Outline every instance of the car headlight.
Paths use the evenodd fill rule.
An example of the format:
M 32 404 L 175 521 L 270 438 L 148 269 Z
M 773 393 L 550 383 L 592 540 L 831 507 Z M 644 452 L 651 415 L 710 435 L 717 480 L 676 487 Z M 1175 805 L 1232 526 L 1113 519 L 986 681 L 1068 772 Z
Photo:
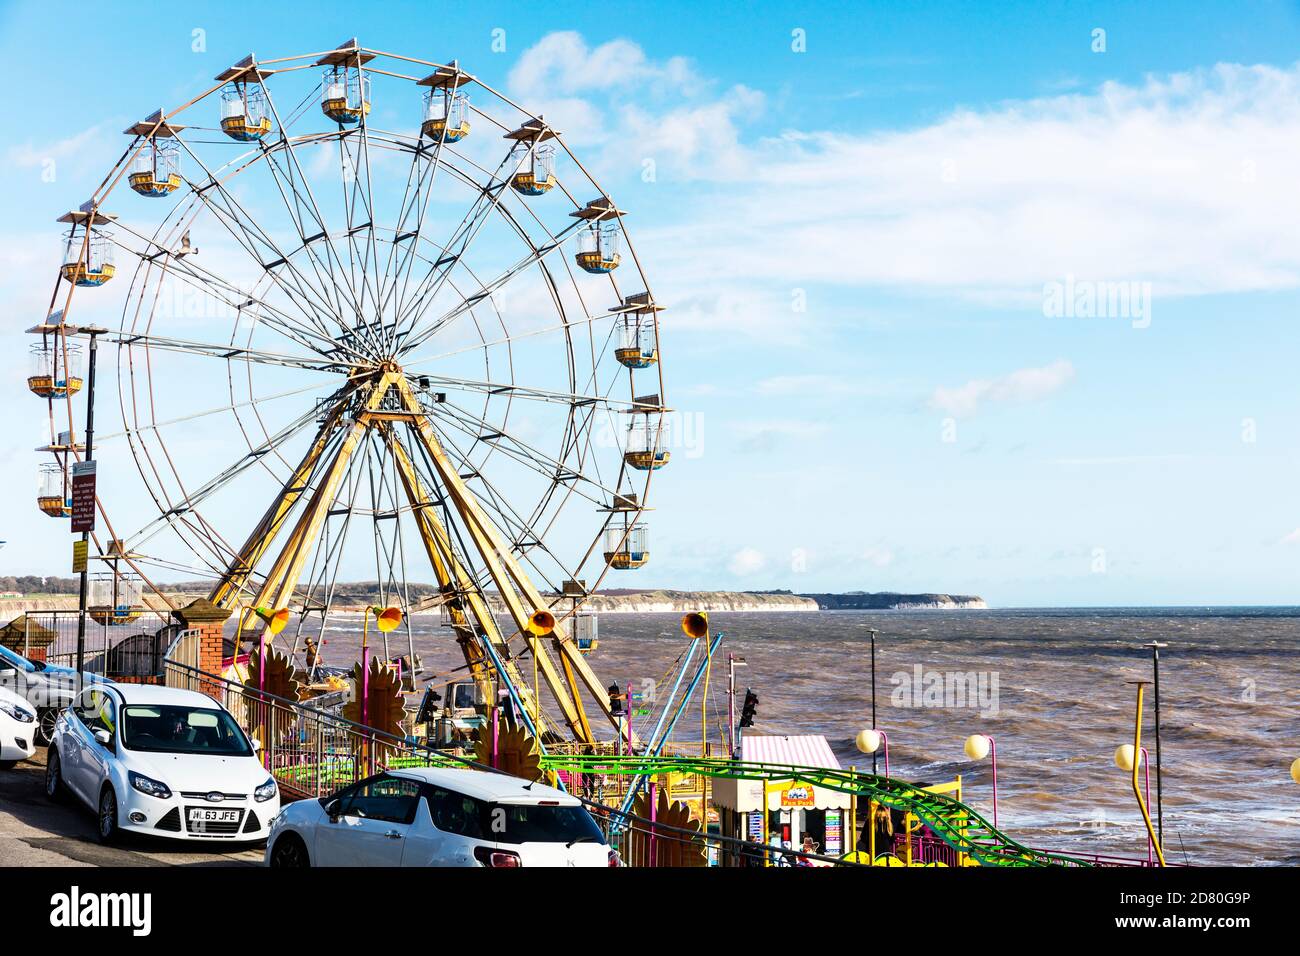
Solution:
M 32 723 L 35 719 L 35 714 L 16 704 L 0 701 L 0 712 L 21 723 Z
M 265 802 L 271 800 L 277 795 L 278 791 L 277 785 L 274 779 L 270 779 L 255 789 L 254 794 L 256 802 Z
M 132 771 L 129 775 L 129 780 L 133 788 L 142 793 L 160 799 L 167 799 L 171 797 L 172 793 L 169 787 L 161 782 Z

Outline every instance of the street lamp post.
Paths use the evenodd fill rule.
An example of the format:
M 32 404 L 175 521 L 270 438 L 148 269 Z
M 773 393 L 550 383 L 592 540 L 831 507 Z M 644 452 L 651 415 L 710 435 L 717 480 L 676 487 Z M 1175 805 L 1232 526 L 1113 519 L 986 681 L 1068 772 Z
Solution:
M 993 827 L 998 828 L 998 785 L 995 738 L 986 734 L 971 734 L 964 743 L 964 751 L 971 760 L 981 760 L 986 756 L 991 756 L 992 774 L 992 791 Z
M 1160 720 L 1159 650 L 1169 645 L 1156 640 L 1145 645 L 1152 649 L 1154 711 L 1155 723 L 1155 754 L 1157 799 L 1156 803 L 1157 815 L 1157 829 L 1162 847 L 1163 845 L 1162 779 L 1161 769 Z
M 729 751 L 728 755 L 731 759 L 735 758 L 737 746 L 737 739 L 736 735 L 737 723 L 734 704 L 735 700 L 735 668 L 747 666 L 745 658 L 738 658 L 729 652 L 728 659 L 728 735 Z
M 1114 757 L 1117 767 L 1126 772 L 1133 772 L 1134 751 L 1132 744 L 1123 744 L 1116 749 Z M 1147 748 L 1141 747 L 1138 755 L 1144 771 L 1145 781 L 1145 800 L 1149 806 L 1150 800 L 1150 766 Z M 1153 855 L 1153 842 L 1148 834 L 1147 842 L 1148 866 L 1152 866 L 1154 862 Z
M 857 735 L 856 744 L 859 750 L 864 753 L 870 753 L 873 757 L 873 766 L 876 753 L 883 748 L 885 769 L 885 776 L 889 778 L 890 772 L 889 749 L 887 732 L 872 728 L 863 730 Z
M 877 725 L 876 694 L 876 637 L 878 632 L 874 629 L 867 629 L 870 637 L 871 693 L 871 725 L 874 729 Z M 877 758 L 873 749 L 872 754 L 872 774 L 877 776 Z M 885 775 L 888 776 L 888 770 Z

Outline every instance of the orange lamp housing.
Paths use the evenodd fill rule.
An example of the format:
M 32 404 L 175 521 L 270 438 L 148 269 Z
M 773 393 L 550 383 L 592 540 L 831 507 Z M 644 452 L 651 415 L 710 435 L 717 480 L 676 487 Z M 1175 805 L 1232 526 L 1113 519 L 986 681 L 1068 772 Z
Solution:
M 689 612 L 682 617 L 681 625 L 683 632 L 688 636 L 694 638 L 706 637 L 709 629 L 708 616 L 705 612 Z

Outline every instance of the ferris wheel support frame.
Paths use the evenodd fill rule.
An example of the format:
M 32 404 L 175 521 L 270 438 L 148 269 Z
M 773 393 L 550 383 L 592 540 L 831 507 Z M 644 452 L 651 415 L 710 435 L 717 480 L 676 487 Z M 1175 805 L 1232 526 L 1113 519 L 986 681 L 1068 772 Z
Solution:
M 406 449 L 393 426 L 402 421 L 433 466 L 446 497 L 456 511 L 537 666 L 568 727 L 580 743 L 596 742 L 580 691 L 584 685 L 616 732 L 621 722 L 610 708 L 602 683 L 559 624 L 545 638 L 530 630 L 532 613 L 548 606 L 448 457 L 419 401 L 399 367 L 381 368 L 376 380 L 357 380 L 340 395 L 304 457 L 220 579 L 209 598 L 217 606 L 231 607 L 238 602 L 259 559 L 268 553 L 343 421 L 343 411 L 355 400 L 361 408 L 323 470 L 314 491 L 250 603 L 254 606 L 285 606 L 292 599 L 305 564 L 337 495 L 348 465 L 367 430 L 376 429 L 392 452 L 425 549 L 448 606 L 466 663 L 478 687 L 491 693 L 485 653 L 474 641 L 487 641 L 502 661 L 498 679 L 510 683 L 540 732 L 546 721 L 539 702 L 510 657 L 509 644 L 468 570 L 462 564 Z M 398 396 L 399 410 L 380 409 L 390 391 Z M 547 644 L 560 656 L 559 669 L 548 651 Z M 235 640 L 242 638 L 242 619 Z
M 512 684 L 540 734 L 544 732 L 546 722 L 536 698 L 511 658 L 508 643 L 468 571 L 456 557 L 447 531 L 434 512 L 434 501 L 424 486 L 406 449 L 391 426 L 386 426 L 384 430 L 407 495 L 412 503 L 422 542 L 446 602 L 457 639 L 473 679 L 486 700 L 492 700 L 496 691 L 490 676 L 488 657 L 478 643 L 480 638 L 490 644 L 501 662 L 502 678 Z M 570 717 L 564 698 L 560 698 L 561 709 L 566 711 L 566 720 Z M 479 630 L 470 621 L 471 614 Z

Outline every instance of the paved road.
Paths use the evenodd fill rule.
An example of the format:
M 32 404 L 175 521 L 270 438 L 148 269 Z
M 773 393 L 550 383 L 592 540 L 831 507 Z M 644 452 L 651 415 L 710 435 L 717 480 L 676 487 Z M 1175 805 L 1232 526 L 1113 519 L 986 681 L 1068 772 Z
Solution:
M 32 866 L 242 866 L 261 865 L 262 848 L 226 847 L 215 853 L 212 844 L 194 844 L 131 836 L 109 847 L 98 843 L 93 812 L 72 798 L 62 805 L 47 800 L 44 791 L 45 750 L 38 750 L 33 759 L 19 763 L 13 770 L 0 771 L 0 864 L 9 867 Z

